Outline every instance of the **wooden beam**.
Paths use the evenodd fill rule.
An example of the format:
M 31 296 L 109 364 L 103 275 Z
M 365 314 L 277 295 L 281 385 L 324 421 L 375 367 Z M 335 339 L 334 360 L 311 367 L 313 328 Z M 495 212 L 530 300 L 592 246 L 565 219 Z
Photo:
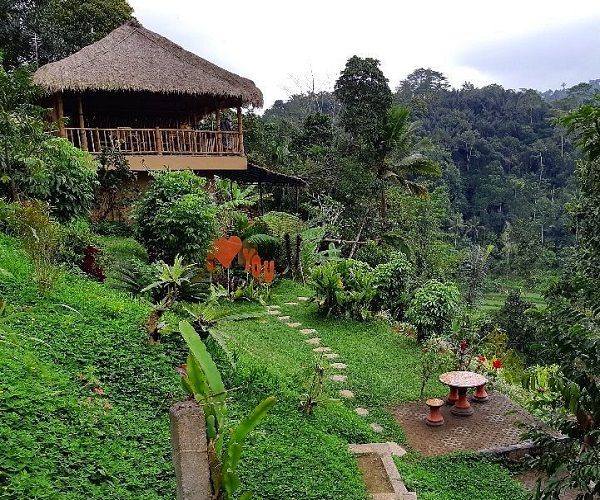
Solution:
M 59 92 L 55 96 L 55 104 L 56 110 L 59 129 L 59 134 L 61 138 L 66 138 L 66 133 L 64 123 L 64 108 L 62 96 Z
M 85 128 L 85 122 L 84 118 L 83 109 L 82 98 L 80 92 L 77 95 L 77 103 L 79 122 L 79 129 L 80 129 L 79 133 L 80 145 L 81 149 L 86 151 L 88 150 L 87 139 Z
M 237 106 L 237 116 L 238 134 L 239 148 L 238 150 L 242 155 L 245 154 L 244 149 L 243 135 L 242 114 L 241 106 Z
M 216 121 L 217 133 L 217 152 L 222 152 L 223 150 L 223 139 L 221 131 L 221 113 L 219 108 L 215 112 Z

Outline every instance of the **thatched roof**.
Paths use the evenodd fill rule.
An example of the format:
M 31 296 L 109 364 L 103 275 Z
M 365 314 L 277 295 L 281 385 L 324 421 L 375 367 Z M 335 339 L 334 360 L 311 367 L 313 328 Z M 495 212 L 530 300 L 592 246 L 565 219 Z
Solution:
M 238 100 L 244 105 L 263 106 L 263 94 L 252 81 L 225 70 L 194 54 L 165 38 L 145 28 L 135 21 L 129 21 L 100 40 L 59 61 L 42 66 L 34 74 L 33 81 L 51 92 L 78 91 L 137 91 L 215 96 L 227 101 Z

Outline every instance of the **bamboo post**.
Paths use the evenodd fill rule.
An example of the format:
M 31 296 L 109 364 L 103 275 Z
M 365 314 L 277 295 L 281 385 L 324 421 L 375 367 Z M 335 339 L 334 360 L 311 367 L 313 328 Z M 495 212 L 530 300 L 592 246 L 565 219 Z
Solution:
M 64 125 L 64 107 L 61 93 L 57 93 L 55 96 L 55 101 L 60 137 L 66 138 L 66 133 Z
M 238 146 L 238 150 L 241 155 L 245 155 L 244 147 L 243 136 L 242 113 L 241 106 L 237 106 L 237 117 L 238 135 L 238 139 L 239 143 Z
M 162 156 L 162 141 L 161 132 L 159 127 L 155 127 L 155 138 L 157 154 Z
M 82 101 L 81 94 L 77 94 L 77 104 L 79 120 L 80 136 L 80 145 L 81 149 L 87 151 L 88 149 L 84 118 Z
M 217 109 L 215 113 L 216 118 L 217 136 L 217 152 L 220 153 L 223 151 L 222 135 L 221 130 L 221 114 L 220 109 Z

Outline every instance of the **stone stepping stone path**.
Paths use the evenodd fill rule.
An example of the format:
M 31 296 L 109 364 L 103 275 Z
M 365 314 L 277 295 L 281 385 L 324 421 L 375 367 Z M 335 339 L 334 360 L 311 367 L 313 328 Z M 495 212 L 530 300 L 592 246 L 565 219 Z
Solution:
M 372 446 L 383 446 L 382 450 L 359 451 L 355 451 L 352 447 L 361 446 L 370 446 L 372 445 L 350 445 L 352 452 L 358 456 L 366 454 L 377 454 L 385 461 L 387 456 L 392 463 L 391 455 L 396 454 L 400 455 L 406 452 L 395 443 L 376 443 Z M 399 476 L 394 466 L 395 473 L 401 486 L 400 490 L 401 494 L 397 495 L 397 488 L 391 495 L 386 493 L 372 495 L 373 500 L 398 499 L 412 499 L 416 498 L 413 493 L 409 493 L 404 487 L 403 483 L 399 480 Z M 313 348 L 313 352 L 320 353 L 329 360 L 333 360 L 339 358 L 339 354 L 332 352 L 330 347 L 322 346 L 319 345 L 321 340 L 319 337 L 313 337 L 305 340 L 308 344 L 318 346 Z M 288 315 L 283 315 L 280 310 L 280 306 L 267 306 L 267 314 L 275 316 L 281 321 L 288 321 L 292 318 Z M 338 383 L 343 383 L 347 382 L 347 375 L 335 374 L 329 377 L 331 381 Z M 354 393 L 348 389 L 340 389 L 339 394 L 342 398 L 349 399 L 355 399 Z M 366 408 L 357 407 L 354 411 L 359 416 L 366 417 L 370 414 Z M 347 368 L 346 363 L 334 362 L 330 365 L 332 369 L 342 370 Z M 317 333 L 317 330 L 313 328 L 303 328 L 298 331 L 305 335 L 313 335 Z M 385 428 L 373 421 L 370 425 L 374 432 L 382 433 Z M 302 326 L 302 322 L 287 322 L 285 325 L 291 328 L 297 328 Z M 299 302 L 307 302 L 310 298 L 298 296 Z M 286 302 L 285 306 L 297 306 L 298 302 Z M 392 449 L 390 445 L 397 447 Z M 392 483 L 397 482 L 392 479 Z
M 347 368 L 347 365 L 343 363 L 332 363 L 331 366 L 332 368 L 339 369 L 343 369 Z

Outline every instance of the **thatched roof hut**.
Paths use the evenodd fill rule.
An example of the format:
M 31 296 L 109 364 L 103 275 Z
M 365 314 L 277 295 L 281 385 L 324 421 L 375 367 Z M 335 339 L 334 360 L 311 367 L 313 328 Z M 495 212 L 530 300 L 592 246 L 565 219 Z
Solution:
M 100 40 L 59 61 L 41 66 L 33 76 L 34 82 L 44 87 L 51 93 L 76 92 L 74 93 L 129 91 L 154 94 L 175 94 L 183 96 L 217 99 L 221 108 L 249 105 L 263 107 L 263 94 L 252 81 L 225 70 L 186 50 L 162 36 L 145 28 L 135 21 L 129 21 Z

